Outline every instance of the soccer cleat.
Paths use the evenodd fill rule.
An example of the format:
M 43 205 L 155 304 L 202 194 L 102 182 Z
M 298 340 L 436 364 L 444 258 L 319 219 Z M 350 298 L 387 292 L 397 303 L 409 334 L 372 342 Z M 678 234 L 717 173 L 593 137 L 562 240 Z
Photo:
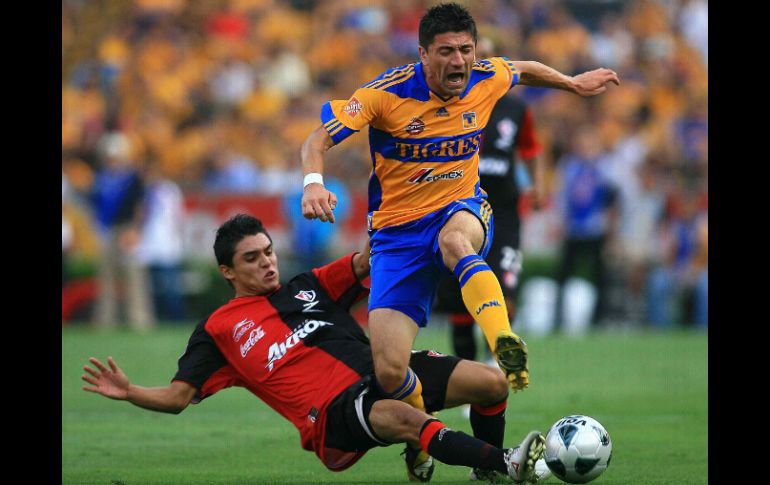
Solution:
M 431 478 L 435 467 L 434 459 L 424 451 L 420 449 L 414 449 L 407 445 L 401 454 L 404 458 L 406 464 L 407 472 L 410 481 L 428 482 Z
M 494 470 L 486 470 L 473 468 L 470 473 L 469 476 L 470 481 L 485 481 L 489 483 L 502 483 L 508 481 L 508 477 Z M 534 485 L 551 477 L 552 473 L 545 462 L 546 461 L 542 458 L 535 461 L 535 479 L 525 481 L 524 485 Z
M 545 437 L 538 431 L 531 431 L 525 438 L 520 445 L 505 452 L 504 458 L 508 469 L 508 473 L 515 483 L 535 483 L 538 479 L 536 471 L 536 462 L 543 457 L 545 449 Z
M 540 482 L 545 480 L 552 476 L 552 474 L 545 461 L 543 457 L 535 462 L 535 480 L 532 480 L 525 482 L 528 485 L 533 485 Z
M 493 470 L 488 470 L 473 468 L 470 473 L 469 476 L 470 481 L 485 481 L 489 483 L 502 483 L 509 480 L 505 475 Z
M 514 393 L 527 388 L 529 384 L 529 379 L 527 363 L 528 355 L 528 351 L 526 343 L 518 336 L 512 332 L 508 331 L 500 331 L 497 336 L 495 349 L 493 353 L 498 364 L 505 374 Z

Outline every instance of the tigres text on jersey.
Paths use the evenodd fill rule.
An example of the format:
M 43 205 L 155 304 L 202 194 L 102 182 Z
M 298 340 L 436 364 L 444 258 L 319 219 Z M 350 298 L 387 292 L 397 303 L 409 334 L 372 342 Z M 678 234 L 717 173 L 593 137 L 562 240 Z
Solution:
M 369 182 L 369 229 L 398 225 L 418 219 L 445 206 L 453 201 L 484 194 L 479 184 L 478 154 L 484 130 L 495 102 L 519 81 L 519 74 L 509 59 L 500 56 L 475 62 L 466 89 L 461 95 L 443 99 L 429 89 L 420 62 L 391 69 L 356 90 L 348 100 L 333 100 L 324 104 L 320 113 L 323 125 L 336 144 L 369 124 L 370 151 L 373 167 Z

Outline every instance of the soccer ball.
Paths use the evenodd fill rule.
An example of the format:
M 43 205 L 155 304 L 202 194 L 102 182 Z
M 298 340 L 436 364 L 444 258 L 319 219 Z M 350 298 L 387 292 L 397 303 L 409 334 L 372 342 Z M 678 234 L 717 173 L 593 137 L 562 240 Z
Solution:
M 571 415 L 558 420 L 551 428 L 546 437 L 546 446 L 544 458 L 549 469 L 560 479 L 569 483 L 586 483 L 594 479 L 604 472 L 609 465 L 611 457 L 612 445 L 609 435 L 603 426 L 593 418 L 581 415 Z

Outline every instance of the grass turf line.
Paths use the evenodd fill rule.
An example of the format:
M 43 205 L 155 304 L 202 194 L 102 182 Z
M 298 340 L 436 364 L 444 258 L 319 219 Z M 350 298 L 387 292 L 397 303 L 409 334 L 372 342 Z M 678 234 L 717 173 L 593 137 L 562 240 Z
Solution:
M 101 331 L 71 326 L 62 330 L 62 484 L 190 484 L 407 483 L 399 445 L 371 450 L 361 461 L 343 473 L 328 472 L 312 453 L 300 449 L 299 436 L 293 426 L 244 389 L 227 389 L 178 415 L 155 413 L 80 390 L 82 367 L 92 355 L 103 361 L 111 354 L 133 382 L 148 386 L 165 386 L 176 371 L 176 362 L 184 349 L 193 326 L 165 327 L 143 335 L 126 330 Z M 546 432 L 552 423 L 567 414 L 587 414 L 599 420 L 607 429 L 613 441 L 613 457 L 609 469 L 592 484 L 708 484 L 708 349 L 706 333 L 674 332 L 635 332 L 627 333 L 596 333 L 581 339 L 563 337 L 529 338 L 531 385 L 526 392 L 509 395 L 505 444 L 513 446 L 532 428 Z M 415 347 L 450 352 L 449 329 L 429 327 L 420 331 Z M 468 469 L 438 464 L 432 482 L 448 484 L 468 484 Z M 470 425 L 458 409 L 441 411 L 438 417 L 453 428 L 470 432 Z M 558 484 L 557 478 L 543 483 Z

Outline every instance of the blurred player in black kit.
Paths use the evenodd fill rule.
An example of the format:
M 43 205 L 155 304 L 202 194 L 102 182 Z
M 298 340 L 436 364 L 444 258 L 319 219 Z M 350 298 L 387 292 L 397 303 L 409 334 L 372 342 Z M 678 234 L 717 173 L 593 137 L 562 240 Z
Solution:
M 516 299 L 518 292 L 518 279 L 522 266 L 522 253 L 520 247 L 520 235 L 521 221 L 518 208 L 522 188 L 517 180 L 518 162 L 524 162 L 531 184 L 531 200 L 533 209 L 539 209 L 543 202 L 544 192 L 543 166 L 539 159 L 542 148 L 536 137 L 531 108 L 519 98 L 509 93 L 499 100 L 492 111 L 480 150 L 479 170 L 481 187 L 486 191 L 496 221 L 491 249 L 486 259 L 501 284 L 509 318 L 513 324 L 516 312 Z M 437 295 L 437 308 L 448 313 L 452 328 L 453 346 L 456 356 L 473 361 L 476 357 L 476 340 L 474 334 L 474 319 L 465 309 L 456 278 L 446 277 L 440 282 Z M 495 50 L 489 38 L 480 38 L 477 47 L 478 58 L 485 58 Z

